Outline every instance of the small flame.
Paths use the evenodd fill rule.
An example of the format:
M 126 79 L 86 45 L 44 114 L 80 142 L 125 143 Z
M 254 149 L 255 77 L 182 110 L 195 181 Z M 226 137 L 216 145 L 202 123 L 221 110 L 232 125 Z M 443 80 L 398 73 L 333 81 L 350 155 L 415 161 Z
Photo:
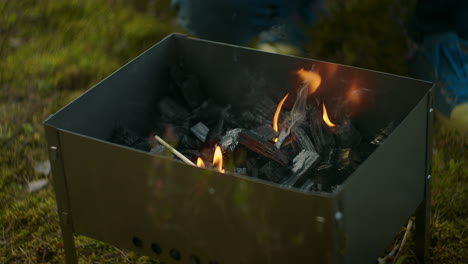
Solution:
M 311 71 L 307 71 L 302 68 L 303 69 L 298 70 L 297 73 L 304 83 L 308 83 L 308 85 L 309 95 L 314 93 L 317 90 L 321 83 L 321 76 L 316 72 Z
M 278 121 L 279 115 L 281 111 L 281 109 L 283 105 L 289 94 L 286 94 L 285 96 L 279 103 L 276 110 L 273 121 L 273 130 L 277 132 L 278 132 Z M 277 142 L 278 138 L 276 138 L 272 140 L 275 142 Z
M 335 127 L 336 125 L 329 120 L 331 119 L 329 119 L 325 105 L 324 103 L 323 105 L 323 119 L 327 125 L 327 126 L 331 127 Z
M 198 157 L 197 162 L 197 167 L 204 168 L 206 167 L 205 164 L 201 158 L 202 157 Z
M 213 159 L 213 166 L 219 171 L 223 173 L 226 171 L 223 168 L 223 158 L 221 148 L 218 146 L 216 146 Z

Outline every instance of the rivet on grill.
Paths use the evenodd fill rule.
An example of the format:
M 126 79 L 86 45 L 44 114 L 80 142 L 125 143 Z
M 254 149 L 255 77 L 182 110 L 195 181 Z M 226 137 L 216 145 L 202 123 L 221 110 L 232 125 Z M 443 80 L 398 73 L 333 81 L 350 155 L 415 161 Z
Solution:
M 152 251 L 157 254 L 159 254 L 157 255 L 161 254 L 162 251 L 160 246 L 158 246 L 160 245 L 156 243 L 152 243 L 151 246 Z
M 343 216 L 343 214 L 339 211 L 338 210 L 335 214 L 335 220 L 337 221 L 341 221 L 341 220 Z
M 170 251 L 170 256 L 175 260 L 179 260 L 181 259 L 181 255 L 179 251 L 177 249 L 173 248 Z
M 430 173 L 427 177 L 427 180 L 430 180 L 431 179 L 431 175 Z
M 132 241 L 135 247 L 142 248 L 143 246 L 143 241 L 138 237 L 133 237 Z
M 193 264 L 200 264 L 200 261 L 198 257 L 193 255 L 190 257 L 190 262 Z
M 56 146 L 52 146 L 50 147 L 51 161 L 54 162 L 58 157 L 58 151 Z
M 433 108 L 430 108 L 429 111 L 431 114 L 433 112 Z
M 208 191 L 211 195 L 215 194 L 216 191 L 215 190 L 213 187 L 210 187 L 208 190 Z

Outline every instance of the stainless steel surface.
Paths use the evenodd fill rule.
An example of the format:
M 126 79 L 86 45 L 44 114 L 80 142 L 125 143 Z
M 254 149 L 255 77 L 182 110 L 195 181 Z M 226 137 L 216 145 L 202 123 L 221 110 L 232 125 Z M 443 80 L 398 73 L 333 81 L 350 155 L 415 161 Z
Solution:
M 223 263 L 373 263 L 418 206 L 427 200 L 430 157 L 428 153 L 430 105 L 427 94 L 431 87 L 430 83 L 388 74 L 318 61 L 269 53 L 228 45 L 188 38 L 182 35 L 171 35 L 104 80 L 82 96 L 45 121 L 48 144 L 57 148 L 58 157 L 52 165 L 60 217 L 70 220 L 62 223 L 68 263 L 76 263 L 72 234 L 81 234 L 153 256 L 171 263 L 171 248 L 173 255 L 180 252 L 180 263 L 190 263 L 190 256 L 195 254 L 204 264 L 211 260 Z M 152 116 L 155 102 L 171 89 L 169 81 L 169 66 L 181 62 L 200 78 L 200 82 L 210 96 L 220 103 L 231 103 L 234 109 L 242 108 L 240 103 L 253 94 L 265 94 L 280 100 L 294 83 L 292 72 L 302 67 L 316 69 L 323 77 L 320 92 L 327 102 L 327 108 L 333 109 L 336 103 L 333 99 L 346 93 L 351 83 L 356 82 L 370 91 L 354 118 L 355 124 L 368 131 L 375 132 L 393 119 L 399 125 L 382 146 L 334 193 L 303 193 L 285 189 L 277 185 L 245 177 L 197 168 L 172 160 L 110 143 L 106 141 L 115 126 L 121 124 L 146 132 L 157 119 Z M 152 248 L 161 248 L 161 255 L 152 252 Z M 420 207 L 425 215 L 429 207 Z

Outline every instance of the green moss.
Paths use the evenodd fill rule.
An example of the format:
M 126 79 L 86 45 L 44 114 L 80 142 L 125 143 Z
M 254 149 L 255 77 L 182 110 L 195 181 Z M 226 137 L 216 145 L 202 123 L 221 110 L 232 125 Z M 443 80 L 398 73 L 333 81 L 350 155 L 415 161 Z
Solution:
M 327 4 L 327 11 L 322 13 L 318 22 L 310 31 L 310 43 L 307 47 L 307 55 L 312 58 L 350 65 L 397 74 L 407 75 L 407 65 L 405 58 L 407 51 L 407 41 L 405 28 L 402 24 L 407 20 L 409 13 L 408 11 L 415 1 L 409 1 L 402 5 L 392 0 L 375 1 L 371 0 L 357 0 L 351 1 L 329 0 Z
M 132 4 L 125 5 L 120 1 L 92 0 L 0 1 L 0 117 L 0 222 L 3 229 L 0 238 L 0 263 L 64 263 L 63 245 L 59 229 L 55 200 L 52 187 L 34 194 L 27 194 L 24 186 L 29 181 L 43 177 L 37 174 L 33 168 L 36 163 L 47 159 L 46 146 L 43 129 L 41 123 L 44 119 L 94 84 L 173 31 L 181 31 L 173 24 L 173 16 L 157 16 L 157 13 L 174 14 L 168 10 L 169 1 L 158 2 L 153 13 L 143 12 Z M 121 251 L 110 245 L 82 237 L 77 237 L 76 242 L 81 263 L 157 263 L 155 260 Z
M 64 263 L 63 245 L 60 233 L 54 195 L 52 186 L 33 194 L 27 194 L 24 186 L 29 181 L 43 177 L 35 172 L 33 168 L 36 163 L 47 159 L 46 146 L 41 121 L 90 87 L 171 32 L 180 30 L 174 23 L 174 11 L 169 8 L 169 0 L 154 1 L 150 0 L 123 1 L 111 0 L 46 0 L 40 1 L 26 0 L 22 1 L 0 1 L 0 228 L 0 263 Z M 328 0 L 329 9 L 311 31 L 311 41 L 307 48 L 309 57 L 395 73 L 407 74 L 405 56 L 407 49 L 403 28 L 398 25 L 399 20 L 406 21 L 410 5 L 394 5 L 395 1 L 353 0 L 348 1 Z M 468 205 L 467 193 L 468 187 L 467 152 L 453 134 L 436 126 L 434 146 L 431 257 L 433 263 L 458 263 L 466 260 Z M 76 242 L 80 263 L 156 263 L 158 262 L 131 252 L 122 251 L 108 244 L 83 237 L 77 237 Z M 414 242 L 411 237 L 402 253 L 403 263 L 416 263 L 414 256 Z

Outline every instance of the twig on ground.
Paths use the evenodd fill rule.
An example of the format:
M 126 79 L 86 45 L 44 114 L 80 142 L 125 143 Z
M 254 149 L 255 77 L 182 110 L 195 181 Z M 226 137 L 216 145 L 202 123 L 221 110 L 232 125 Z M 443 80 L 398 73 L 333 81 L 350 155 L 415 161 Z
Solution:
M 394 258 L 393 264 L 394 262 L 395 264 L 400 254 L 402 249 L 404 246 L 406 242 L 411 229 L 412 229 L 413 221 L 411 218 L 408 222 L 405 233 L 402 240 L 400 244 L 400 246 Z
M 127 254 L 120 249 L 114 246 L 114 247 L 121 255 L 125 260 L 127 263 L 133 263 L 133 261 L 132 261 L 128 258 Z

